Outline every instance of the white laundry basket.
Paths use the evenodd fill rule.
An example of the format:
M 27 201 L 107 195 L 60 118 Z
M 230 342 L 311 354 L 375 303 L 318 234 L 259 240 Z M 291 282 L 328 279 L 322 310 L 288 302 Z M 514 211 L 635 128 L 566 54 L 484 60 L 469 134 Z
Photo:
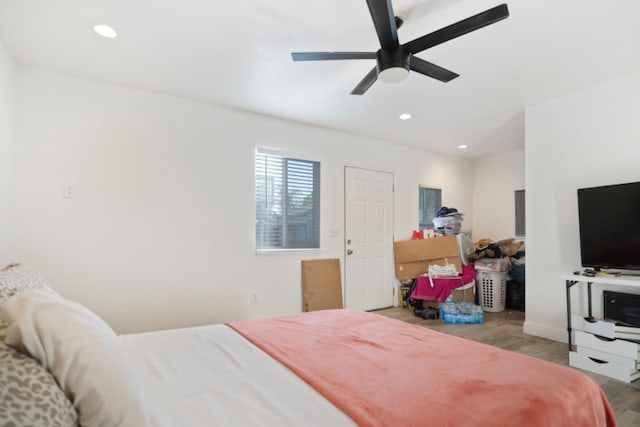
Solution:
M 509 277 L 508 272 L 498 272 L 486 270 L 477 270 L 478 295 L 480 305 L 484 311 L 491 312 L 500 312 L 505 310 L 506 294 L 506 288 Z

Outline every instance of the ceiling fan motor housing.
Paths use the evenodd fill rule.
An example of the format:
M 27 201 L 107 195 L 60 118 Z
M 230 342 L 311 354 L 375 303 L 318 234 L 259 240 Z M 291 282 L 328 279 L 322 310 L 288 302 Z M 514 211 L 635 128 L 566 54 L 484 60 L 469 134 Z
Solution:
M 410 65 L 410 53 L 402 46 L 398 46 L 397 48 L 389 49 L 381 49 L 377 51 L 376 56 L 377 62 L 376 66 L 379 80 L 388 83 L 393 83 L 401 81 L 408 76 Z

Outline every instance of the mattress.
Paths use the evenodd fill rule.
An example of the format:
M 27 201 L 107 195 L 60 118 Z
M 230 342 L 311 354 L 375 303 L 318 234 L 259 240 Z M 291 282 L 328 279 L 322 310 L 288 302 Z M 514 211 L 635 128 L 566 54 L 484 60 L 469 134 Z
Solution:
M 139 376 L 154 426 L 257 426 L 412 426 L 416 425 L 493 427 L 518 425 L 584 427 L 615 426 L 616 422 L 606 397 L 598 385 L 585 375 L 567 367 L 444 334 L 374 314 L 353 310 L 327 310 L 318 312 L 232 322 L 226 324 L 119 336 Z

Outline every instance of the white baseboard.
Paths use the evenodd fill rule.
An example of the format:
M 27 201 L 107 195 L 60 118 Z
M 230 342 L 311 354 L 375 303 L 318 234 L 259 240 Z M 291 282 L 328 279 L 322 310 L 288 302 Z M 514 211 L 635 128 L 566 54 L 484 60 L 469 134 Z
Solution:
M 524 333 L 549 339 L 555 341 L 566 343 L 568 342 L 568 335 L 566 330 L 561 330 L 549 328 L 545 326 L 536 325 L 529 322 L 525 321 L 523 327 L 523 331 Z

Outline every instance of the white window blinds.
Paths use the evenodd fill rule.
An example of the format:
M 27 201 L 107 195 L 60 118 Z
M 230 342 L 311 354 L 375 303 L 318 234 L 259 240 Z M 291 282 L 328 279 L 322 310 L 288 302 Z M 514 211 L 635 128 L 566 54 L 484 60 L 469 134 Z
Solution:
M 525 237 L 525 226 L 526 222 L 525 209 L 525 190 L 515 190 L 515 232 L 516 236 L 521 237 Z
M 419 187 L 419 229 L 422 230 L 430 226 L 433 226 L 432 222 L 435 217 L 437 212 L 442 206 L 441 197 L 442 199 L 441 190 L 439 189 L 430 188 L 424 187 Z
M 258 151 L 255 158 L 256 244 L 257 250 L 300 249 L 315 249 L 320 247 L 320 162 L 295 159 Z

